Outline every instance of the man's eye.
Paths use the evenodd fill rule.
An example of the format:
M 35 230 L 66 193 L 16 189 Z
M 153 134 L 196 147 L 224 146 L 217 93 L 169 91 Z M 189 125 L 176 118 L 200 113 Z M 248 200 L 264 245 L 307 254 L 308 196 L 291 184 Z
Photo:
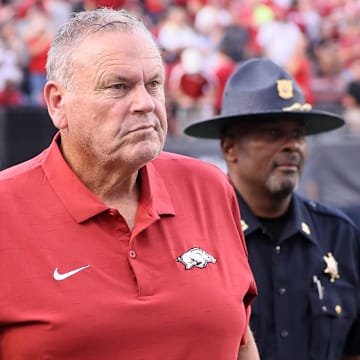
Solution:
M 153 86 L 160 86 L 161 84 L 161 82 L 157 80 L 151 82 Z
M 295 130 L 293 133 L 293 137 L 296 139 L 301 140 L 301 139 L 305 139 L 306 136 L 305 131 L 301 130 Z
M 264 136 L 270 139 L 278 139 L 282 137 L 284 133 L 281 130 L 277 129 L 264 129 L 263 132 Z
M 159 87 L 160 87 L 161 83 L 159 81 L 155 80 L 153 81 L 151 81 L 148 85 L 149 88 L 151 89 L 155 89 Z
M 118 83 L 120 84 L 113 84 L 108 87 L 111 89 L 119 89 L 121 90 L 126 89 L 126 85 L 122 83 Z
M 156 80 L 149 82 L 147 85 L 148 92 L 151 94 L 158 94 L 162 84 L 160 81 Z
M 287 131 L 280 129 L 274 129 L 271 128 L 267 129 L 262 129 L 261 134 L 265 139 L 270 140 L 272 141 L 281 139 L 287 137 L 292 138 L 297 140 L 301 140 L 305 139 L 305 132 L 302 130 L 297 130 Z

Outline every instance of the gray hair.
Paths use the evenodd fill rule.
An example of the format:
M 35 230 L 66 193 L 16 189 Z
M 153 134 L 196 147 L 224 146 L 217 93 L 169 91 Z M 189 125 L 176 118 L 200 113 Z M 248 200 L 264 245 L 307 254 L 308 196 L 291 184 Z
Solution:
M 61 82 L 67 89 L 72 89 L 72 77 L 74 72 L 73 65 L 74 54 L 77 50 L 78 45 L 88 36 L 99 32 L 112 31 L 128 32 L 132 33 L 137 32 L 141 32 L 147 35 L 156 43 L 155 39 L 149 30 L 142 21 L 124 10 L 116 10 L 109 8 L 101 8 L 91 11 L 83 11 L 75 13 L 69 20 L 61 26 L 56 35 L 49 50 L 46 65 L 47 75 L 47 79 Z

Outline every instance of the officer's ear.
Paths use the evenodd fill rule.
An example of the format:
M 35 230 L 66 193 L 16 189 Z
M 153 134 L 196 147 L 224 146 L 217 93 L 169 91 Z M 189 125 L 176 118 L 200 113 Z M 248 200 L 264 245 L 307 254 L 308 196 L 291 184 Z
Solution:
M 223 136 L 220 141 L 220 143 L 224 158 L 227 163 L 236 163 L 238 160 L 238 156 L 236 139 L 234 137 L 228 136 Z

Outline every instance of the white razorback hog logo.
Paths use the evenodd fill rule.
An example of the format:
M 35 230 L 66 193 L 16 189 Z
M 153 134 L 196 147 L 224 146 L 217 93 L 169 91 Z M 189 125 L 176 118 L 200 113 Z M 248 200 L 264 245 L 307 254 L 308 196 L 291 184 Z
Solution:
M 188 270 L 195 266 L 199 268 L 204 268 L 206 267 L 208 263 L 214 263 L 214 265 L 217 261 L 216 258 L 215 258 L 202 249 L 197 247 L 194 247 L 187 251 L 183 254 L 180 256 L 176 258 L 176 261 L 184 264 L 186 270 Z

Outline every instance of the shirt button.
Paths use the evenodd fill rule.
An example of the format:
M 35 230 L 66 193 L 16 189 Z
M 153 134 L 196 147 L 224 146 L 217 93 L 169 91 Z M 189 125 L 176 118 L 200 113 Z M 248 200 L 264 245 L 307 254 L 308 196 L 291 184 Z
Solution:
M 323 305 L 322 308 L 323 312 L 327 312 L 328 308 L 327 310 L 327 306 Z
M 284 288 L 279 288 L 278 292 L 281 296 L 282 295 L 286 293 L 286 289 Z
M 278 244 L 275 248 L 276 253 L 279 254 L 280 254 L 280 247 Z
M 282 336 L 280 337 L 286 338 L 288 335 L 288 331 L 286 330 L 282 330 L 280 334 Z
M 129 256 L 132 258 L 136 258 L 137 255 L 135 251 L 134 250 L 130 250 L 129 252 Z

